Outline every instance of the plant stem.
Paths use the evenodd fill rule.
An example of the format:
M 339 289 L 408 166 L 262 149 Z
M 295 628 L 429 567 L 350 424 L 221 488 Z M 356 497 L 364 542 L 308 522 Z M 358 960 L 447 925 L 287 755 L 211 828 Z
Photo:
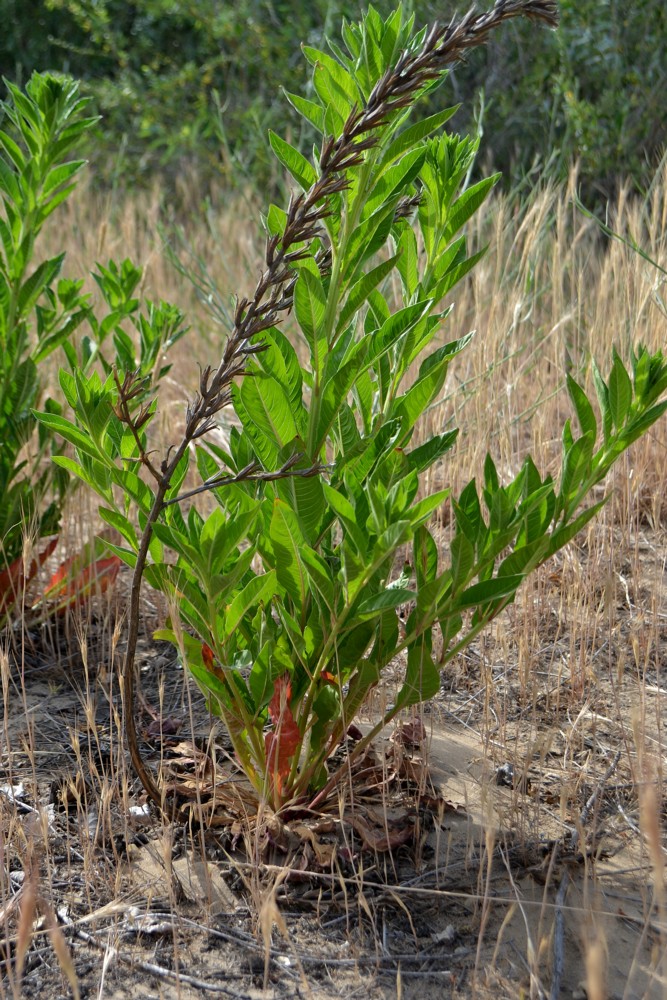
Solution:
M 169 480 L 165 477 L 158 483 L 157 492 L 142 535 L 132 578 L 128 624 L 128 636 L 122 680 L 122 686 L 125 715 L 125 732 L 132 763 L 150 799 L 163 811 L 164 801 L 151 773 L 145 764 L 139 750 L 135 717 L 135 659 L 138 636 L 141 583 L 152 536 L 152 527 L 161 512 L 163 501 L 169 485 Z

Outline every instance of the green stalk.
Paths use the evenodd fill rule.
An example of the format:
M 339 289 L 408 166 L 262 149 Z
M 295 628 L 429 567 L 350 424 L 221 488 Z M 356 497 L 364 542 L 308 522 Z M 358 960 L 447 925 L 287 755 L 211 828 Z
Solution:
M 353 609 L 358 597 L 358 593 L 367 585 L 375 572 L 387 557 L 387 553 L 375 559 L 368 568 L 358 592 L 352 604 L 346 603 L 333 624 L 333 628 L 327 639 L 321 652 L 309 683 L 305 697 L 299 709 L 299 714 L 306 719 L 306 732 L 312 727 L 312 708 L 315 697 L 317 683 L 330 660 L 344 625 Z M 297 786 L 303 786 L 302 774 L 297 782 L 300 754 L 295 754 L 288 781 L 288 787 Z M 315 769 L 311 766 L 304 769 L 310 778 Z M 316 759 L 321 766 L 320 754 Z
M 335 343 L 334 329 L 339 305 L 346 289 L 342 287 L 341 272 L 345 262 L 350 238 L 357 225 L 369 192 L 369 182 L 379 149 L 375 148 L 368 151 L 361 170 L 359 188 L 351 209 L 345 215 L 342 236 L 337 247 L 332 248 L 332 267 L 323 325 L 328 352 L 332 349 Z M 307 451 L 312 462 L 316 459 L 317 434 L 321 402 L 320 365 L 316 364 L 314 382 L 310 406 Z

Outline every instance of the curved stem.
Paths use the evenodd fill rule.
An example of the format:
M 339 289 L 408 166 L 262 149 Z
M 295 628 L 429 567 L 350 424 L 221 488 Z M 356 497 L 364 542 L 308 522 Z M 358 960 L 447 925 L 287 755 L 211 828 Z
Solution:
M 132 579 L 128 625 L 128 635 L 122 683 L 122 689 L 125 713 L 125 732 L 132 763 L 150 799 L 163 811 L 164 807 L 163 797 L 152 774 L 144 762 L 139 749 L 135 718 L 135 657 L 139 626 L 139 609 L 141 584 L 152 534 L 152 527 L 160 513 L 169 482 L 169 478 L 165 476 L 160 479 L 154 501 L 142 536 Z

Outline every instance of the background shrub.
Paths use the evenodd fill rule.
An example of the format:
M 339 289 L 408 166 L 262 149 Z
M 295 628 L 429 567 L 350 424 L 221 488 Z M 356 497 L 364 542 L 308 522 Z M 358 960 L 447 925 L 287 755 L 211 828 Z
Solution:
M 0 0 L 6 30 L 0 42 L 0 69 L 9 79 L 24 80 L 33 69 L 66 70 L 84 81 L 84 91 L 93 97 L 95 110 L 104 115 L 104 132 L 97 135 L 95 157 L 97 172 L 109 179 L 122 169 L 124 179 L 153 176 L 157 167 L 175 176 L 186 162 L 211 178 L 222 174 L 227 181 L 244 177 L 264 185 L 276 176 L 267 142 L 268 127 L 287 135 L 307 154 L 312 136 L 303 129 L 277 84 L 288 81 L 291 91 L 302 92 L 308 80 L 297 42 L 318 43 L 324 31 L 336 40 L 342 16 L 355 19 L 361 6 L 351 0 L 312 0 L 311 4 L 272 0 L 242 0 L 230 5 L 212 0 L 147 0 L 141 3 L 114 0 L 41 0 L 29 5 L 15 0 Z M 641 190 L 650 180 L 666 137 L 663 94 L 667 72 L 667 14 L 663 0 L 640 0 L 630 5 L 611 0 L 562 0 L 560 30 L 528 38 L 529 27 L 516 23 L 495 46 L 472 54 L 468 63 L 453 72 L 454 94 L 479 94 L 477 104 L 461 111 L 453 126 L 466 132 L 481 115 L 481 127 L 492 136 L 493 167 L 504 171 L 506 184 L 513 184 L 537 163 L 562 177 L 573 159 L 580 160 L 582 180 L 589 194 L 607 198 L 626 174 Z M 451 17 L 456 7 L 453 1 L 413 0 L 418 24 Z M 386 0 L 377 0 L 378 10 L 385 15 L 392 5 Z

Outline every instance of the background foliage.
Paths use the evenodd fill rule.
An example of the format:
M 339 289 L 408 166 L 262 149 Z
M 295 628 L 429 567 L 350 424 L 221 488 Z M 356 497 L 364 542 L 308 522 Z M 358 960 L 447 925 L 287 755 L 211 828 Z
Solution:
M 95 143 L 96 170 L 109 180 L 122 169 L 124 179 L 153 176 L 157 166 L 176 176 L 187 162 L 210 177 L 222 174 L 227 181 L 244 176 L 263 184 L 275 177 L 267 139 L 269 126 L 308 152 L 310 140 L 278 86 L 288 80 L 291 91 L 304 93 L 309 69 L 299 50 L 299 40 L 318 45 L 324 31 L 336 38 L 341 17 L 356 18 L 361 6 L 353 0 L 238 0 L 234 4 L 210 0 L 39 0 L 0 0 L 4 32 L 0 40 L 0 71 L 11 80 L 24 83 L 32 70 L 66 70 L 82 80 L 105 124 Z M 473 53 L 467 65 L 456 69 L 451 82 L 455 97 L 469 100 L 452 124 L 462 132 L 470 128 L 475 114 L 490 139 L 482 145 L 493 150 L 493 165 L 514 182 L 537 162 L 563 176 L 573 158 L 580 159 L 583 183 L 603 198 L 613 193 L 619 177 L 629 175 L 640 189 L 648 184 L 667 136 L 663 97 L 667 75 L 667 11 L 663 0 L 561 0 L 562 24 L 559 31 L 528 35 L 530 25 L 509 25 L 491 48 Z M 457 7 L 451 0 L 412 0 L 418 23 L 447 19 Z M 390 0 L 377 0 L 376 7 L 384 14 L 392 7 Z M 478 93 L 476 107 L 468 98 Z

